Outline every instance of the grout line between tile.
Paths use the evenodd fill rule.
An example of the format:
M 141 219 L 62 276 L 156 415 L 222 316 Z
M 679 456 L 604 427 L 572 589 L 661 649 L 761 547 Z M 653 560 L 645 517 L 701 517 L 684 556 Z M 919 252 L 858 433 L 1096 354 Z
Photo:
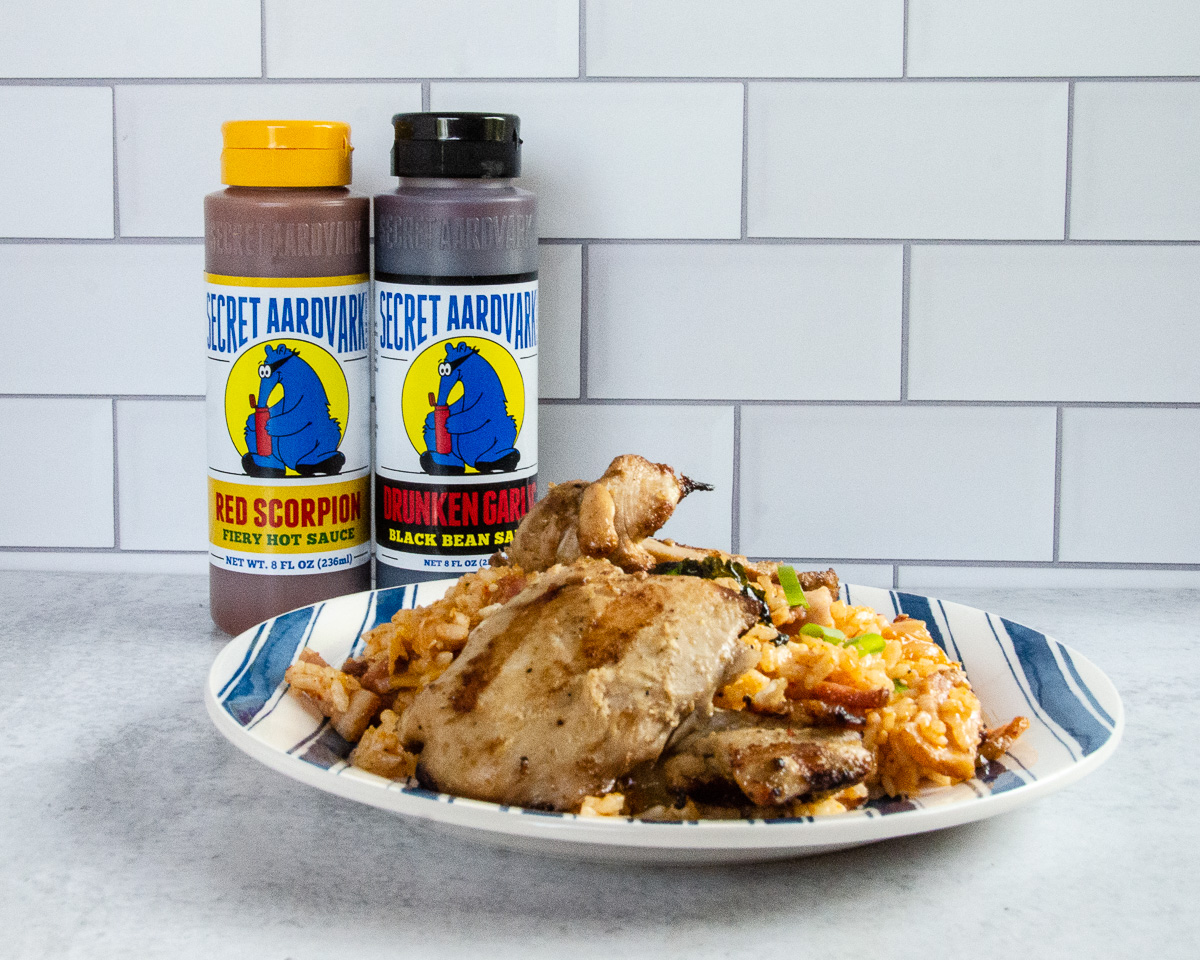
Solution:
M 0 546 L 0 555 L 9 554 L 31 554 L 64 553 L 132 556 L 147 555 L 170 555 L 203 556 L 208 555 L 206 550 L 130 549 L 122 549 L 115 547 L 46 546 Z M 67 569 L 58 572 L 74 572 Z
M 202 395 L 160 395 L 138 394 L 91 394 L 77 393 L 63 394 L 41 393 L 7 393 L 0 393 L 0 399 L 21 399 L 76 400 L 83 399 L 125 401 L 202 401 L 206 398 Z
M 422 111 L 427 112 L 431 110 L 431 82 L 425 79 L 421 84 L 421 93 Z
M 49 237 L 0 237 L 0 245 L 47 245 L 98 246 L 169 244 L 184 244 L 199 245 L 204 243 L 203 237 L 145 237 L 122 236 L 110 238 Z
M 111 403 L 112 435 L 112 463 L 113 525 L 113 535 L 114 549 L 120 550 L 120 512 L 119 487 L 118 430 L 117 400 L 114 398 Z
M 755 407 L 822 407 L 935 408 L 980 408 L 984 409 L 1060 407 L 1066 409 L 1200 410 L 1200 402 L 995 400 L 865 400 L 825 399 L 705 397 L 683 398 L 623 398 L 582 396 L 578 397 L 541 397 L 539 403 L 549 405 L 634 406 L 728 406 L 732 404 Z M 1 392 L 0 400 L 11 399 L 76 400 L 83 399 L 143 402 L 166 401 L 205 401 L 204 395 L 66 393 L 37 393 Z
M 863 557 L 833 557 L 771 556 L 749 555 L 749 560 L 784 560 L 788 562 L 841 564 L 866 564 L 914 567 L 942 567 L 1044 570 L 1132 570 L 1200 572 L 1200 564 L 1132 562 L 1095 562 L 1077 561 L 1071 562 L 987 560 L 962 559 L 946 560 Z
M 260 66 L 261 76 L 263 79 L 267 78 L 267 60 L 266 37 L 266 0 L 260 0 Z
M 121 235 L 120 228 L 119 181 L 118 150 L 118 141 L 115 86 L 110 88 L 112 111 L 112 168 L 113 190 L 113 239 L 119 239 Z
M 580 342 L 579 399 L 588 399 L 589 318 L 589 248 L 588 244 L 582 244 L 581 249 L 580 332 Z
M 748 127 L 749 83 L 743 83 L 743 90 L 742 163 L 741 168 L 741 194 L 740 239 L 745 240 L 748 236 L 748 144 L 749 138 Z
M 902 78 L 908 78 L 909 25 L 909 0 L 904 0 L 903 5 L 902 53 Z
M 578 9 L 578 78 L 582 79 L 587 77 L 586 64 L 586 0 L 579 0 Z
M 740 553 L 741 445 L 741 430 L 742 418 L 741 404 L 734 405 L 733 444 L 733 456 L 731 490 L 731 552 L 735 554 Z
M 857 245 L 970 246 L 1121 247 L 1187 247 L 1200 246 L 1200 239 L 1077 239 L 1049 238 L 1043 239 L 903 238 L 799 237 L 748 237 L 742 238 L 684 238 L 542 237 L 538 243 L 545 245 L 664 245 L 689 246 L 716 245 L 767 246 L 846 246 Z M 203 236 L 154 237 L 125 235 L 111 238 L 65 237 L 0 237 L 0 245 L 70 244 L 75 245 L 203 244 Z
M 1061 499 L 1062 477 L 1063 423 L 1064 416 L 1062 405 L 1056 407 L 1056 426 L 1055 449 L 1052 533 L 1052 560 L 1056 562 L 1060 559 Z
M 540 402 L 550 404 L 570 404 L 582 401 L 592 405 L 701 406 L 727 406 L 733 402 L 746 406 L 813 407 L 843 406 L 848 407 L 905 408 L 1037 408 L 1062 406 L 1066 408 L 1175 410 L 1200 409 L 1200 402 L 1110 401 L 1000 400 L 933 400 L 929 399 L 887 400 L 768 398 L 709 397 L 643 398 L 619 397 L 589 397 L 577 398 L 542 398 Z M 35 396 L 27 394 L 0 395 L 0 399 L 6 396 Z M 82 395 L 45 395 L 50 397 L 77 396 Z
M 900 564 L 892 564 L 892 589 L 898 589 L 900 585 L 899 582 L 899 574 Z
M 513 77 L 480 75 L 427 77 L 431 83 L 540 83 L 544 84 L 617 83 L 723 83 L 768 82 L 786 84 L 875 83 L 1061 83 L 1065 82 L 1190 83 L 1200 82 L 1200 75 L 1126 76 L 1121 75 L 973 76 L 818 76 L 808 77 L 786 76 L 593 76 L 529 76 Z M 173 77 L 135 77 L 113 76 L 40 78 L 0 77 L 0 86 L 91 86 L 112 84 L 129 85 L 233 85 L 320 84 L 329 85 L 414 83 L 423 80 L 418 76 L 331 77 L 247 76 Z
M 909 377 L 910 314 L 911 264 L 911 244 L 905 244 L 903 249 L 902 260 L 901 321 L 900 365 L 900 400 L 905 403 L 908 399 Z
M 1082 561 L 1064 562 L 955 559 L 957 560 L 876 558 L 870 557 L 783 557 L 749 556 L 750 561 L 777 560 L 839 564 L 854 564 L 915 567 L 947 567 L 1044 570 L 1119 571 L 1130 570 L 1172 572 L 1200 572 L 1200 564 L 1132 562 L 1092 562 Z M 112 547 L 77 547 L 61 546 L 0 546 L 0 555 L 71 553 L 116 556 L 164 555 L 169 556 L 205 556 L 205 550 L 131 549 L 120 549 Z
M 1200 239 L 1064 239 L 1060 237 L 1040 238 L 1003 238 L 981 239 L 977 238 L 861 237 L 805 237 L 801 236 L 777 237 L 749 236 L 743 239 L 714 237 L 698 238 L 662 237 L 619 238 L 615 237 L 542 237 L 539 242 L 546 245 L 587 243 L 599 245 L 746 245 L 885 245 L 908 244 L 914 246 L 1044 246 L 1048 247 L 1117 246 L 1200 246 Z
M 1071 81 L 1068 85 L 1066 148 L 1065 195 L 1064 206 L 1064 240 L 1070 240 L 1071 201 L 1072 187 L 1073 143 L 1075 82 Z

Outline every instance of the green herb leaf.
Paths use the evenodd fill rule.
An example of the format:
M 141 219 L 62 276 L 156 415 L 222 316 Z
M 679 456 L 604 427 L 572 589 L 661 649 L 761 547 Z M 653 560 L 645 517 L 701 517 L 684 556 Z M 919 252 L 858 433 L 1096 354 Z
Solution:
M 856 648 L 861 656 L 883 652 L 886 646 L 886 642 L 879 633 L 867 633 L 859 636 L 850 641 L 847 645 Z
M 822 639 L 835 644 L 841 644 L 847 640 L 846 636 L 842 631 L 835 628 L 830 628 L 814 623 L 807 623 L 802 626 L 800 630 L 801 635 Z
M 906 693 L 909 689 L 908 685 L 902 681 L 897 679 L 898 680 L 894 680 L 894 688 L 897 693 Z
M 810 607 L 794 568 L 790 565 L 782 564 L 778 566 L 777 574 L 780 584 L 784 591 L 787 602 L 790 607 L 801 607 L 808 610 Z
M 731 579 L 740 584 L 742 594 L 757 601 L 760 609 L 759 619 L 763 624 L 771 625 L 770 613 L 766 604 L 764 590 L 752 581 L 744 566 L 739 562 L 731 560 L 727 561 L 713 555 L 709 555 L 699 560 L 687 559 L 672 563 L 659 564 L 651 571 L 657 575 L 673 575 L 692 576 L 708 580 Z

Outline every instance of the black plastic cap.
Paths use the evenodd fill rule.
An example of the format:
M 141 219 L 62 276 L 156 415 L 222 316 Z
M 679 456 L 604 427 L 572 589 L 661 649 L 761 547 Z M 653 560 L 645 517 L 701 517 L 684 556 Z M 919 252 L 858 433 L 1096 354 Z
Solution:
M 510 114 L 424 112 L 396 114 L 392 119 L 395 135 L 392 156 L 392 173 L 400 177 L 492 178 L 513 177 L 520 175 L 520 158 L 519 117 Z

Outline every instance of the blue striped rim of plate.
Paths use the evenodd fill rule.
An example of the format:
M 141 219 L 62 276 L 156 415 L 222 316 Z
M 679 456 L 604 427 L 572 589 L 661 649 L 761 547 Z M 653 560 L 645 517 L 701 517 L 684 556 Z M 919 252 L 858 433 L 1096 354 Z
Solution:
M 974 779 L 952 787 L 930 789 L 913 798 L 879 798 L 855 811 L 832 817 L 653 823 L 621 818 L 591 818 L 493 804 L 431 792 L 412 782 L 392 782 L 348 765 L 352 745 L 294 698 L 288 697 L 284 673 L 304 649 L 312 649 L 333 665 L 361 651 L 362 633 L 391 619 L 398 610 L 432 602 L 453 582 L 448 579 L 345 596 L 282 614 L 234 638 L 215 659 L 206 688 L 206 705 L 218 729 L 240 748 L 269 767 L 323 790 L 496 841 L 497 836 L 527 840 L 532 846 L 607 846 L 630 853 L 643 845 L 652 859 L 698 860 L 697 851 L 739 851 L 744 859 L 815 852 L 982 819 L 1073 781 L 1101 764 L 1115 750 L 1124 724 L 1122 703 L 1111 681 L 1082 655 L 1037 630 L 971 607 L 905 592 L 843 584 L 842 599 L 870 606 L 890 617 L 901 613 L 925 621 L 932 637 L 952 659 L 961 661 L 984 706 L 986 721 L 994 725 L 1018 714 L 1030 718 L 1030 728 L 1007 755 L 980 768 Z M 682 838 L 680 830 L 691 827 L 705 836 Z M 673 848 L 687 857 L 667 856 Z

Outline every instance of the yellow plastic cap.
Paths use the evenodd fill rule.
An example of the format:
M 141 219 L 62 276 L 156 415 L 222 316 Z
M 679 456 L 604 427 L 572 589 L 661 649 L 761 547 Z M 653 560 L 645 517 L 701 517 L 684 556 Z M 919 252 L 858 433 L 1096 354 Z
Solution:
M 351 183 L 351 158 L 350 127 L 346 123 L 296 120 L 227 121 L 222 127 L 224 145 L 221 155 L 221 179 L 224 184 L 238 186 L 295 187 L 338 186 Z

